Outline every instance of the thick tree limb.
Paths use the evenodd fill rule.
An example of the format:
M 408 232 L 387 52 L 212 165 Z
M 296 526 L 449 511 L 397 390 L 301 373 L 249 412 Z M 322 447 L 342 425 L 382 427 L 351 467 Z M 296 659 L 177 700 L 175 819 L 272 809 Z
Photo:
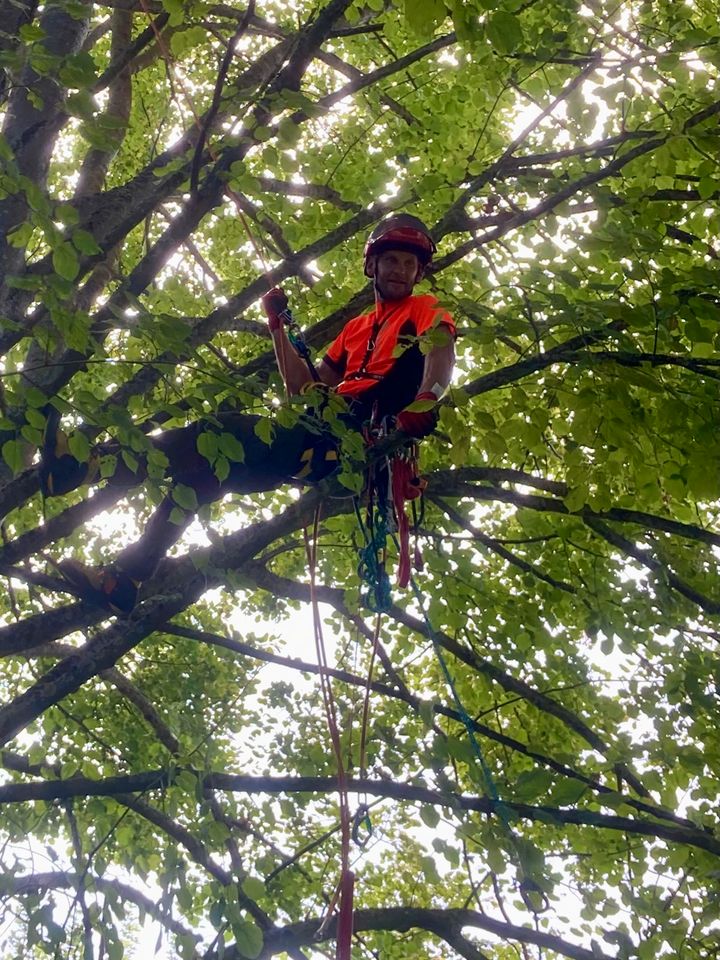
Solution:
M 465 495 L 472 496 L 481 501 L 487 500 L 509 503 L 523 508 L 580 517 L 583 521 L 609 521 L 634 524 L 712 546 L 720 546 L 720 534 L 689 524 L 645 512 L 618 508 L 597 512 L 587 508 L 570 512 L 562 501 L 495 487 L 475 487 L 475 494 L 470 493 L 471 487 L 463 482 L 464 468 L 456 471 L 448 470 L 435 472 L 430 478 L 430 491 L 439 494 L 443 492 L 461 496 L 464 489 Z M 562 495 L 566 496 L 569 491 L 566 487 Z
M 682 827 L 658 820 L 609 815 L 586 809 L 538 806 L 502 800 L 503 806 L 521 819 L 558 826 L 563 825 L 589 826 L 692 846 L 720 857 L 720 840 L 709 830 Z M 179 771 L 157 770 L 97 779 L 75 777 L 63 780 L 8 784 L 0 786 L 0 805 L 39 800 L 49 801 L 74 797 L 107 796 L 124 797 L 121 802 L 127 803 L 129 794 L 168 788 Z M 495 813 L 498 802 L 488 798 L 438 791 L 394 781 L 349 778 L 346 785 L 349 791 L 395 800 L 422 803 L 458 810 L 488 814 Z M 206 789 L 252 794 L 305 793 L 327 793 L 337 791 L 336 778 L 282 776 L 264 777 L 192 771 Z M 153 808 L 149 815 L 156 824 L 164 823 L 164 816 Z M 162 829 L 183 830 L 177 825 L 168 825 Z M 207 867 L 212 873 L 215 867 Z
M 195 600 L 210 586 L 222 582 L 222 575 L 199 572 L 189 556 L 167 565 L 175 574 L 155 577 L 154 583 L 160 594 L 138 606 L 126 620 L 120 620 L 79 649 L 76 654 L 56 665 L 30 688 L 0 709 L 0 742 L 5 743 L 45 710 L 79 688 L 85 682 L 108 668 L 151 633 Z M 320 490 L 314 490 L 269 521 L 265 521 L 225 538 L 219 546 L 205 551 L 208 561 L 215 570 L 241 565 L 290 529 L 306 521 L 321 494 Z M 100 619 L 107 616 L 106 612 L 89 611 Z
M 499 921 L 477 912 L 452 908 L 438 910 L 409 907 L 391 907 L 354 911 L 353 918 L 355 932 L 393 930 L 404 934 L 413 929 L 426 930 L 457 949 L 461 945 L 458 938 L 460 929 L 470 927 L 485 931 L 506 941 L 532 944 L 575 960 L 611 960 L 610 955 L 594 950 L 588 950 L 573 944 L 555 935 Z M 266 960 L 284 951 L 289 943 L 311 944 L 317 940 L 320 919 L 313 919 L 287 926 L 272 939 L 268 938 L 258 960 Z M 330 940 L 336 935 L 336 922 L 334 918 L 323 931 L 322 940 Z M 472 945 L 463 937 L 466 957 L 476 960 L 483 956 L 477 950 L 474 955 L 468 951 Z M 241 954 L 232 946 L 225 954 L 226 960 L 241 960 Z M 215 954 L 210 960 L 219 960 Z

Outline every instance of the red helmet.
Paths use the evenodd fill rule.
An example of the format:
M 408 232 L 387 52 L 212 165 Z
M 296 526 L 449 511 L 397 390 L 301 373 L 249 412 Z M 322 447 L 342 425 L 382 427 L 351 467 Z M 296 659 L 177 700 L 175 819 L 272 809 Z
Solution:
M 368 270 L 368 259 L 390 249 L 402 250 L 416 254 L 422 267 L 428 266 L 436 250 L 436 245 L 428 229 L 420 219 L 412 215 L 403 213 L 392 215 L 384 220 L 375 227 L 369 236 L 364 249 L 364 271 L 366 276 L 371 276 Z

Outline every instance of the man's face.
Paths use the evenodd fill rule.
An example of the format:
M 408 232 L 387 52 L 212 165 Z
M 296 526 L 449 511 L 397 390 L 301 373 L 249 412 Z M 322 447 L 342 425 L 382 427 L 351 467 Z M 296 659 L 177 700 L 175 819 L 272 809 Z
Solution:
M 420 263 L 418 257 L 413 253 L 405 251 L 389 249 L 379 254 L 370 265 L 377 289 L 383 300 L 400 300 L 410 295 L 415 284 L 419 278 L 420 270 Z

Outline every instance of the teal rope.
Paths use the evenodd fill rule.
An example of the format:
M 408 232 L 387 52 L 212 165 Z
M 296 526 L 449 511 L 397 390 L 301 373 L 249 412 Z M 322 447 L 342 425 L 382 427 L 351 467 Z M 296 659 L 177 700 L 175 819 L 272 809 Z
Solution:
M 537 914 L 547 909 L 550 903 L 543 888 L 526 870 L 526 862 L 516 834 L 512 829 L 508 807 L 501 799 L 494 779 L 477 740 L 472 719 L 464 707 L 449 669 L 438 638 L 433 628 L 425 609 L 424 599 L 415 579 L 411 576 L 411 584 L 422 613 L 426 628 L 447 684 L 451 691 L 457 710 L 465 727 L 472 749 L 481 769 L 486 787 L 486 794 L 491 800 L 514 854 L 514 859 L 519 875 L 519 892 L 525 904 L 531 912 Z
M 392 604 L 390 578 L 379 558 L 385 550 L 388 532 L 386 519 L 382 515 L 368 530 L 362 520 L 357 498 L 354 498 L 355 513 L 367 545 L 359 551 L 358 575 L 365 586 L 361 588 L 361 599 L 365 607 L 373 613 L 388 612 Z
M 452 694 L 456 708 L 466 730 L 473 753 L 479 764 L 485 784 L 486 794 L 492 801 L 499 817 L 508 832 L 513 836 L 506 806 L 501 799 L 496 784 L 476 736 L 472 719 L 467 712 L 459 695 L 452 675 L 450 671 L 437 635 L 432 626 L 425 608 L 424 599 L 415 579 L 411 576 L 410 581 L 416 599 L 420 607 L 428 636 L 432 644 L 446 682 Z

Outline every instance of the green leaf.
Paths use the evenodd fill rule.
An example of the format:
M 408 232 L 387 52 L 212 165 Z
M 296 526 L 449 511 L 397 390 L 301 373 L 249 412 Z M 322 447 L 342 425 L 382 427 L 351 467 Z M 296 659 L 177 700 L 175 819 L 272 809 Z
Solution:
M 95 103 L 88 90 L 81 90 L 74 93 L 69 94 L 65 102 L 65 109 L 69 115 L 82 119 L 87 120 L 93 117 L 96 109 Z
M 709 199 L 716 192 L 720 189 L 720 182 L 717 181 L 710 177 L 702 177 L 696 186 L 701 199 L 704 200 Z
M 29 406 L 25 413 L 26 421 L 32 426 L 41 430 L 45 427 L 45 417 L 40 411 Z
M 172 488 L 172 498 L 179 506 L 188 511 L 195 512 L 198 507 L 198 503 L 196 491 L 192 487 L 179 483 Z
M 361 493 L 364 483 L 362 475 L 356 471 L 351 469 L 342 469 L 337 475 L 337 479 L 343 486 L 357 494 Z
M 199 453 L 204 457 L 212 464 L 217 457 L 219 444 L 217 434 L 208 430 L 198 435 L 196 442 L 196 446 Z
M 421 701 L 419 708 L 420 716 L 424 724 L 428 729 L 432 729 L 434 724 L 434 706 L 432 702 L 426 701 Z
M 177 27 L 183 22 L 185 14 L 184 4 L 183 0 L 162 0 L 162 6 L 169 15 L 169 25 L 172 27 Z
M 267 418 L 262 418 L 254 425 L 254 431 L 257 437 L 265 444 L 269 445 L 272 441 L 274 430 L 273 425 L 271 420 Z
M 135 456 L 128 450 L 124 448 L 121 452 L 122 459 L 126 466 L 133 472 L 137 472 L 139 466 L 139 462 Z
M 20 441 L 12 439 L 4 442 L 2 448 L 2 455 L 4 460 L 14 474 L 18 473 L 21 469 L 23 465 L 22 455 L 23 447 Z
M 47 33 L 38 24 L 31 23 L 21 25 L 17 33 L 24 43 L 32 43 L 35 41 L 44 39 Z
M 437 404 L 435 400 L 425 399 L 418 400 L 415 400 L 405 408 L 409 411 L 416 412 L 425 412 L 434 409 Z
M 583 796 L 588 789 L 588 786 L 580 781 L 569 778 L 566 778 L 554 787 L 549 797 L 549 802 L 555 806 L 573 806 Z
M 186 512 L 179 507 L 174 507 L 171 511 L 169 517 L 169 522 L 176 525 L 180 526 L 185 524 L 186 520 Z
M 254 960 L 261 953 L 264 942 L 262 932 L 258 926 L 251 921 L 246 920 L 238 924 L 233 924 L 232 928 L 235 939 L 235 944 L 240 955 Z
M 97 80 L 96 65 L 89 53 L 83 51 L 66 57 L 59 71 L 59 76 L 63 84 L 68 87 L 80 88 L 89 86 Z
M 432 856 L 424 855 L 420 857 L 420 868 L 426 880 L 431 884 L 439 884 L 441 881 L 435 860 Z
M 30 445 L 39 447 L 42 443 L 43 435 L 40 429 L 27 425 L 22 426 L 20 434 Z
M 424 824 L 431 829 L 435 829 L 440 821 L 440 816 L 437 810 L 428 804 L 423 804 L 420 809 L 420 816 Z
M 242 444 L 238 438 L 232 434 L 224 431 L 219 437 L 219 450 L 229 461 L 234 462 L 243 463 L 245 459 L 245 452 Z
M 72 246 L 69 242 L 63 242 L 54 249 L 52 255 L 52 261 L 54 270 L 62 277 L 67 280 L 72 281 L 77 277 L 79 270 L 79 265 L 77 256 Z
M 123 960 L 124 954 L 124 947 L 121 941 L 116 939 L 106 939 L 106 948 L 108 960 Z
M 523 31 L 518 17 L 504 11 L 496 11 L 488 17 L 486 28 L 488 38 L 498 53 L 503 54 L 508 54 L 516 51 L 523 41 Z
M 66 226 L 73 226 L 77 224 L 79 220 L 79 214 L 75 206 L 69 203 L 61 203 L 56 205 L 54 215 L 56 219 Z
M 36 387 L 30 386 L 24 391 L 24 400 L 31 406 L 37 408 L 44 406 L 47 401 L 45 394 Z
M 88 255 L 93 255 L 102 252 L 101 248 L 97 243 L 91 233 L 85 230 L 77 229 L 72 233 L 72 240 L 73 244 L 79 252 Z
M 266 895 L 266 888 L 265 884 L 261 879 L 254 877 L 248 877 L 242 882 L 241 886 L 244 893 L 253 901 L 257 901 Z
M 530 801 L 546 793 L 553 780 L 553 776 L 547 769 L 538 768 L 523 773 L 518 777 L 513 790 L 513 798 L 523 801 Z
M 23 249 L 27 246 L 31 239 L 34 231 L 33 225 L 28 222 L 24 222 L 8 233 L 7 238 L 8 243 L 14 248 Z
M 68 445 L 70 452 L 79 462 L 84 463 L 88 461 L 90 457 L 91 450 L 89 442 L 86 436 L 80 432 L 75 432 L 68 438 Z
M 412 31 L 422 36 L 431 36 L 436 28 L 446 16 L 447 12 L 444 0 L 404 0 L 404 10 L 406 23 Z
M 201 45 L 207 38 L 207 31 L 203 28 L 199 26 L 192 26 L 184 30 L 173 33 L 170 39 L 170 47 L 173 54 L 176 58 L 181 58 L 193 48 Z
M 230 462 L 223 456 L 218 456 L 214 464 L 214 473 L 220 483 L 226 480 L 230 472 Z

